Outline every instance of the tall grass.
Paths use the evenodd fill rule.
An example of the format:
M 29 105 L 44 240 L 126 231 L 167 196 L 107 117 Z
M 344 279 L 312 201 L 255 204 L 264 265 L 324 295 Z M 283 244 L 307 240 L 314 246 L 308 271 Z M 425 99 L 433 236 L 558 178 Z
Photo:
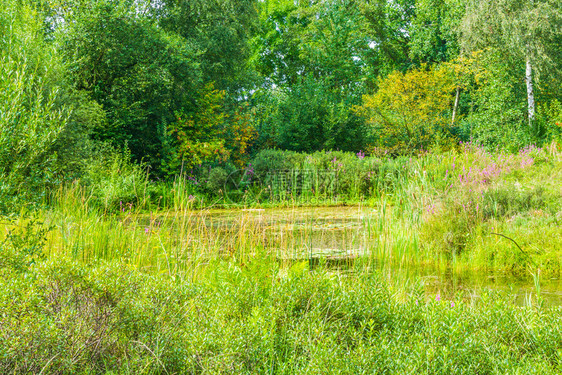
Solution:
M 203 206 L 184 179 L 177 179 L 159 202 L 142 196 L 135 201 L 118 204 L 114 209 L 98 204 L 89 188 L 76 184 L 62 187 L 51 196 L 50 208 L 38 214 L 47 227 L 51 227 L 46 244 L 46 252 L 53 256 L 68 256 L 87 263 L 96 260 L 120 260 L 152 273 L 196 275 L 212 259 L 229 257 L 244 262 L 260 251 L 278 259 L 299 259 L 314 257 L 319 243 L 338 235 L 338 254 L 325 252 L 326 256 L 355 258 L 361 255 L 373 262 L 400 265 L 426 264 L 463 269 L 491 269 L 526 274 L 530 268 L 529 258 L 547 275 L 559 275 L 562 262 L 562 245 L 558 221 L 562 211 L 562 201 L 556 180 L 560 175 L 560 154 L 554 149 L 527 149 L 516 155 L 496 153 L 492 154 L 467 144 L 462 153 L 429 154 L 407 160 L 388 177 L 385 185 L 393 187 L 380 192 L 379 197 L 359 206 L 358 215 L 342 221 L 340 228 L 323 224 L 318 227 L 314 217 L 296 206 L 288 206 L 278 211 L 243 210 L 227 211 Z M 25 225 L 18 221 L 4 224 L 3 234 L 12 226 Z M 505 237 L 512 238 L 523 251 Z M 273 214 L 275 220 L 268 223 Z
M 388 175 L 378 177 L 387 187 L 367 203 L 351 208 L 304 208 L 288 205 L 281 209 L 255 209 L 226 210 L 203 206 L 183 179 L 178 179 L 159 201 L 138 199 L 119 203 L 111 192 L 112 206 L 100 205 L 91 189 L 76 183 L 53 192 L 48 209 L 18 214 L 0 223 L 0 371 L 8 373 L 239 373 L 552 373 L 562 372 L 562 309 L 542 303 L 540 277 L 556 277 L 561 265 L 560 226 L 560 154 L 555 150 L 528 149 L 517 155 L 490 154 L 467 144 L 463 153 L 429 154 L 403 161 Z M 446 269 L 492 269 L 520 273 L 533 272 L 537 292 L 522 308 L 512 304 L 509 296 L 482 291 L 479 296 L 427 294 L 417 280 L 376 271 L 381 264 L 405 267 L 428 265 Z

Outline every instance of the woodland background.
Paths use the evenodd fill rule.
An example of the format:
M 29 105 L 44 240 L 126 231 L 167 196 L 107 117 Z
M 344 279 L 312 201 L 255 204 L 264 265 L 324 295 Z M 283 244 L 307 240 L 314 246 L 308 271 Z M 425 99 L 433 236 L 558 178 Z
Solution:
M 112 172 L 124 177 L 145 173 L 153 181 L 168 181 L 183 173 L 193 181 L 214 179 L 217 187 L 232 170 L 246 166 L 269 149 L 306 153 L 335 150 L 378 156 L 410 155 L 429 150 L 448 150 L 468 141 L 491 150 L 502 149 L 511 151 L 560 139 L 562 118 L 562 19 L 560 2 L 555 0 L 333 0 L 323 1 L 189 0 L 97 0 L 93 1 L 1 0 L 0 23 L 0 200 L 5 211 L 21 202 L 40 201 L 48 189 L 79 178 L 85 185 L 107 184 Z M 281 152 L 270 167 L 282 168 L 290 154 Z

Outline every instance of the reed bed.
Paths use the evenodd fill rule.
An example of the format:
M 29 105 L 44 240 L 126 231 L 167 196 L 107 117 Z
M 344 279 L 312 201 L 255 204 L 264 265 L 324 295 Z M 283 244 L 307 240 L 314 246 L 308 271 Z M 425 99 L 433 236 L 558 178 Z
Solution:
M 338 217 L 338 208 L 334 206 L 333 225 L 321 218 L 315 218 L 315 208 L 300 208 L 298 200 L 283 203 L 278 210 L 254 205 L 228 210 L 202 206 L 200 200 L 190 194 L 187 182 L 177 181 L 167 199 L 174 202 L 172 208 L 151 210 L 148 197 L 138 198 L 143 204 L 122 203 L 112 210 L 96 201 L 92 192 L 78 184 L 63 186 L 51 195 L 48 208 L 32 214 L 21 214 L 11 221 L 0 222 L 0 233 L 8 234 L 11 228 L 25 227 L 30 217 L 47 229 L 44 253 L 50 256 L 67 257 L 87 263 L 97 260 L 119 260 L 150 273 L 180 274 L 195 277 L 200 268 L 214 258 L 232 258 L 244 263 L 258 252 L 280 260 L 303 259 L 315 256 L 322 252 L 327 256 L 363 257 L 363 261 L 400 265 L 430 265 L 465 270 L 497 270 L 526 274 L 531 267 L 553 277 L 559 277 L 562 263 L 562 247 L 559 221 L 562 214 L 562 198 L 556 180 L 562 177 L 560 155 L 556 149 L 527 149 L 518 154 L 493 154 L 467 144 L 462 153 L 429 154 L 406 160 L 400 169 L 395 167 L 377 196 L 357 205 L 357 214 Z M 380 184 L 386 177 L 378 175 L 376 184 Z

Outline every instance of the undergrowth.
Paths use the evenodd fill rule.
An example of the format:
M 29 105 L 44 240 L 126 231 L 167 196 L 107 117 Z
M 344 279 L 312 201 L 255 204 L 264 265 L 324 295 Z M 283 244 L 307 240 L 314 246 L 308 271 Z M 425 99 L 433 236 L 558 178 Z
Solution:
M 101 263 L 85 267 L 67 259 L 45 261 L 32 265 L 24 274 L 2 266 L 0 282 L 0 368 L 3 373 L 119 373 L 128 374 L 233 373 L 415 373 L 451 374 L 560 373 L 562 368 L 562 309 L 543 307 L 539 301 L 525 307 L 514 307 L 506 297 L 495 293 L 486 293 L 477 299 L 463 299 L 460 295 L 449 301 L 436 296 L 425 297 L 419 288 L 398 291 L 386 283 L 375 273 L 360 273 L 350 277 L 317 269 L 311 272 L 305 263 L 297 263 L 287 269 L 263 258 L 257 258 L 243 265 L 231 260 L 216 261 L 206 267 L 205 276 L 194 282 L 157 275 L 151 276 L 119 263 Z

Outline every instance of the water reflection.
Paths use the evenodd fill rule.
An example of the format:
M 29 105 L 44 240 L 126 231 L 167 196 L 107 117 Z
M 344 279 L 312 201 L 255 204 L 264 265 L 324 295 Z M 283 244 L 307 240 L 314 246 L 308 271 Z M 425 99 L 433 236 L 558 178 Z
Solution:
M 381 266 L 381 271 L 390 275 L 389 280 L 402 280 L 406 278 L 414 279 L 418 278 L 422 280 L 426 293 L 433 295 L 439 294 L 445 299 L 450 299 L 460 292 L 467 298 L 472 298 L 476 297 L 485 290 L 497 290 L 507 293 L 513 298 L 513 302 L 518 305 L 524 305 L 530 296 L 536 296 L 536 290 L 532 276 L 522 277 L 501 273 L 478 272 L 470 271 L 458 272 L 451 269 L 438 269 L 430 267 L 386 268 Z M 560 279 L 550 278 L 540 278 L 540 289 L 541 295 L 547 304 L 562 306 L 562 283 Z
M 532 276 L 520 277 L 506 274 L 479 272 L 457 272 L 450 268 L 439 268 L 423 266 L 412 266 L 409 261 L 390 264 L 375 251 L 383 246 L 379 229 L 390 221 L 386 214 L 372 207 L 356 206 L 343 207 L 306 207 L 241 210 L 211 210 L 195 211 L 191 213 L 190 220 L 209 229 L 214 235 L 219 246 L 227 249 L 235 247 L 238 237 L 245 233 L 278 257 L 282 261 L 308 261 L 312 269 L 321 264 L 339 271 L 349 271 L 368 258 L 368 266 L 386 275 L 390 282 L 397 283 L 404 280 L 422 280 L 426 293 L 430 295 L 439 293 L 443 298 L 449 298 L 460 292 L 467 296 L 477 296 L 485 289 L 499 290 L 509 293 L 517 304 L 524 304 L 526 299 L 536 291 Z M 562 305 L 562 284 L 560 279 L 541 278 L 540 283 L 542 295 L 549 305 Z M 168 225 L 169 218 L 151 218 L 140 219 L 139 225 Z M 386 238 L 386 242 L 394 240 Z

